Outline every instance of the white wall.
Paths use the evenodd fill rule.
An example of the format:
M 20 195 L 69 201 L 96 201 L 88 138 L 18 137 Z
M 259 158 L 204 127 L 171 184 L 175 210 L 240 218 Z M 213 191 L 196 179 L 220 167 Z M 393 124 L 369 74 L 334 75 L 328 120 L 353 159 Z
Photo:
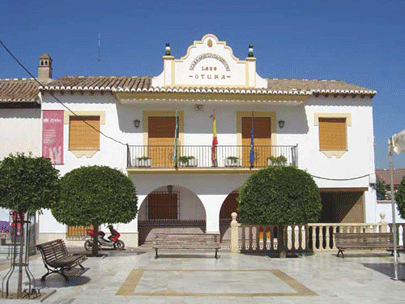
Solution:
M 215 108 L 217 116 L 217 129 L 219 145 L 237 145 L 236 124 L 237 111 L 260 111 L 275 112 L 277 121 L 281 119 L 285 120 L 285 126 L 282 130 L 277 126 L 277 145 L 298 145 L 299 168 L 307 170 L 311 174 L 318 176 L 315 180 L 320 188 L 370 187 L 368 174 L 374 174 L 373 126 L 371 101 L 367 98 L 311 97 L 302 105 L 290 106 L 268 103 L 214 103 L 194 102 L 205 105 L 202 111 L 196 111 L 193 104 L 160 102 L 140 101 L 133 104 L 120 104 L 113 95 L 94 93 L 94 95 L 76 93 L 72 94 L 57 95 L 59 99 L 67 104 L 73 111 L 105 111 L 106 115 L 105 124 L 100 126 L 102 132 L 126 144 L 143 145 L 143 111 L 172 111 L 176 109 L 184 111 L 185 145 L 212 145 L 212 120 L 210 116 Z M 207 214 L 207 231 L 218 231 L 219 212 L 224 200 L 229 193 L 241 186 L 249 175 L 245 174 L 158 174 L 136 174 L 131 176 L 136 187 L 140 206 L 147 193 L 170 184 L 188 189 L 186 197 L 190 202 L 197 202 L 197 198 L 191 199 L 195 193 L 203 205 Z M 352 124 L 347 128 L 348 150 L 341 158 L 329 158 L 319 150 L 319 139 L 318 126 L 314 125 L 314 113 L 350 113 Z M 126 172 L 126 162 L 127 152 L 126 147 L 100 135 L 100 150 L 91 158 L 78 158 L 68 150 L 68 123 L 64 129 L 64 146 L 65 164 L 57 166 L 62 175 L 75 168 L 87 165 L 107 165 Z M 366 221 L 376 221 L 376 206 L 375 191 L 371 189 L 365 194 Z M 53 101 L 46 93 L 43 97 L 43 110 L 64 110 L 63 106 Z M 119 226 L 122 231 L 137 231 L 137 221 L 135 220 L 129 224 Z M 141 125 L 137 130 L 133 124 L 134 119 L 141 119 Z M 348 180 L 330 180 L 364 176 L 363 178 Z M 40 227 L 47 229 L 47 220 L 43 217 L 45 224 Z
M 0 161 L 11 153 L 15 154 L 18 152 L 27 154 L 31 151 L 34 156 L 40 156 L 41 150 L 41 113 L 40 109 L 34 108 L 36 109 L 0 109 Z

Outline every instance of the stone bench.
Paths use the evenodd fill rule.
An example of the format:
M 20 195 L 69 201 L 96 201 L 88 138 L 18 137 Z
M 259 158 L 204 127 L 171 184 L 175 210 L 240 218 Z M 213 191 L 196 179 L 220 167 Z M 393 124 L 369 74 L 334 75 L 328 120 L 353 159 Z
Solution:
M 344 259 L 343 250 L 358 249 L 358 250 L 367 249 L 371 250 L 374 249 L 381 249 L 394 251 L 393 250 L 394 245 L 393 240 L 393 233 L 334 233 L 336 245 L 336 247 L 338 250 L 337 257 L 341 253 Z
M 219 234 L 189 233 L 157 233 L 153 242 L 153 247 L 156 253 L 155 258 L 158 259 L 158 250 L 161 249 L 177 250 L 196 249 L 215 249 L 215 256 L 216 260 L 218 257 L 217 253 L 220 248 L 219 240 L 220 238 Z

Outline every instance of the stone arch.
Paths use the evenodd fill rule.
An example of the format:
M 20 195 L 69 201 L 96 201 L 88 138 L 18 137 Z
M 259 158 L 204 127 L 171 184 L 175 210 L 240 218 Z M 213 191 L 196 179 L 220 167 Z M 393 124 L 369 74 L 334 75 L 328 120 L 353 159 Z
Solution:
M 150 192 L 148 194 L 139 206 L 138 219 L 139 244 L 150 243 L 157 232 L 205 232 L 206 226 L 206 210 L 204 205 L 195 193 L 186 187 L 174 185 L 167 185 L 156 188 Z

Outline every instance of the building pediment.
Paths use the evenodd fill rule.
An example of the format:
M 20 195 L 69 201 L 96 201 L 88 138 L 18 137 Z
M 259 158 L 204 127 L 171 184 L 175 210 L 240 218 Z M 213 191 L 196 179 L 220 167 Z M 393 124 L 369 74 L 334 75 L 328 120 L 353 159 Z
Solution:
M 159 76 L 152 79 L 152 86 L 157 87 L 183 87 L 237 87 L 260 88 L 267 88 L 266 80 L 257 75 L 256 70 L 256 58 L 252 56 L 245 59 L 247 60 L 240 60 L 234 56 L 231 48 L 227 46 L 225 41 L 220 41 L 214 34 L 207 34 L 200 41 L 195 41 L 188 49 L 186 55 L 177 60 L 170 55 L 163 56 L 164 66 L 164 70 Z

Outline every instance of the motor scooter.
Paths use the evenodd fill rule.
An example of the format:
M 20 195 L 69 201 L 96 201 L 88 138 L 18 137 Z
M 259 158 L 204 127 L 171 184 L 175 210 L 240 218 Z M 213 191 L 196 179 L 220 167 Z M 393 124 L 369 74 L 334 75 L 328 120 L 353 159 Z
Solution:
M 103 237 L 105 237 L 105 233 L 103 231 L 99 231 L 97 235 L 97 242 L 100 250 L 104 247 L 111 247 L 114 249 L 124 250 L 125 246 L 124 242 L 121 240 L 119 240 L 120 234 L 117 230 L 114 229 L 112 225 L 108 225 L 107 227 L 109 228 L 111 234 L 108 238 L 108 240 Z M 84 247 L 86 251 L 90 251 L 92 250 L 93 242 L 94 230 L 88 229 L 86 229 L 87 234 L 92 237 L 91 238 L 91 239 L 85 241 L 84 246 Z

